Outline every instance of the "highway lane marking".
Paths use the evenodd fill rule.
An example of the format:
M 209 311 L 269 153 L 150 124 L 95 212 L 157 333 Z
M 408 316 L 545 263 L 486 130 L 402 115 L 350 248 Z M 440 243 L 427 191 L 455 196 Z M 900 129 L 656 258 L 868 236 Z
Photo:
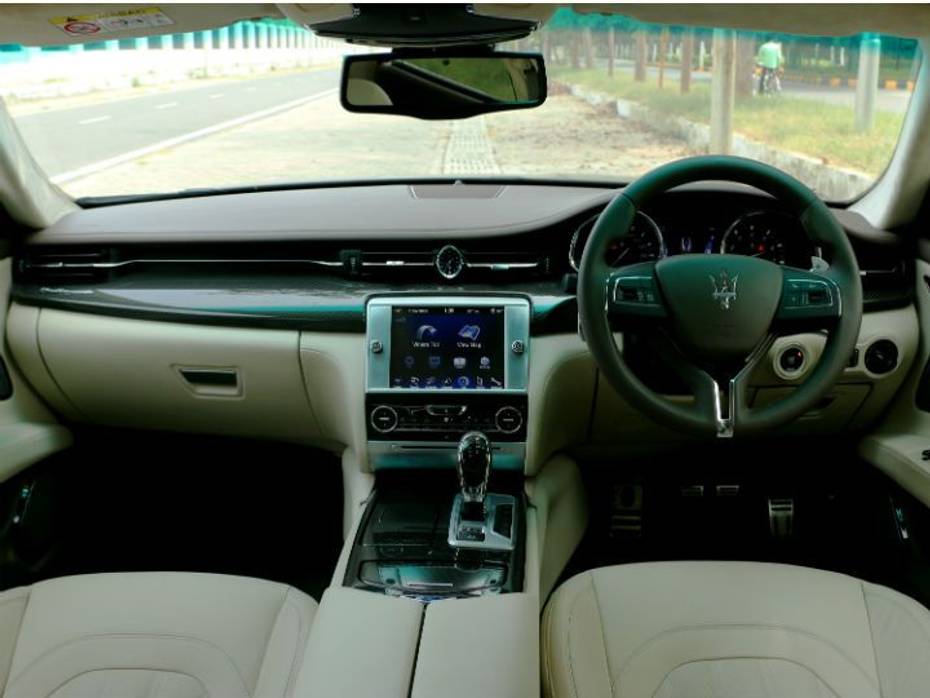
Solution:
M 238 117 L 207 127 L 174 137 L 75 169 L 50 177 L 50 181 L 55 184 L 61 184 L 78 179 L 159 151 L 212 135 L 231 128 L 273 116 L 319 99 L 334 95 L 338 88 L 331 88 L 320 92 Z
M 222 93 L 215 93 L 215 94 L 208 95 L 210 99 L 216 99 L 221 98 L 225 95 Z
M 82 120 L 76 122 L 80 125 L 87 125 L 101 122 L 109 120 L 112 116 L 106 115 L 103 116 L 95 117 Z
M 170 103 L 165 103 L 157 105 L 156 106 L 155 108 L 160 110 L 165 109 L 172 108 L 178 106 L 179 102 L 168 102 Z

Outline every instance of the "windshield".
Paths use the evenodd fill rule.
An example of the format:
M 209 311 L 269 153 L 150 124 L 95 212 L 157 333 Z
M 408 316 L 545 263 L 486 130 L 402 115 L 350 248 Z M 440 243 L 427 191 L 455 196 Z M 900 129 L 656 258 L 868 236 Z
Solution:
M 62 47 L 0 46 L 0 93 L 33 155 L 52 180 L 75 198 L 346 179 L 511 176 L 628 181 L 664 162 L 699 153 L 732 153 L 768 162 L 796 176 L 829 201 L 850 199 L 865 191 L 889 164 L 913 88 L 919 56 L 916 41 L 881 35 L 829 38 L 640 24 L 622 16 L 581 15 L 561 8 L 540 32 L 501 48 L 542 52 L 547 62 L 549 99 L 542 107 L 454 121 L 423 121 L 407 117 L 348 113 L 340 106 L 338 91 L 342 55 L 363 49 L 321 38 L 284 20 L 245 21 L 218 30 L 138 39 L 107 37 L 103 41 Z

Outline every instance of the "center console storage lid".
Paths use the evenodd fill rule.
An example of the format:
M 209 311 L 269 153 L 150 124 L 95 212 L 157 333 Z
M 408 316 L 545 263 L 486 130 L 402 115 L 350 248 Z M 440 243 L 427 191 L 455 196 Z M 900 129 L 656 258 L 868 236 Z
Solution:
M 493 696 L 497 698 L 535 698 L 540 695 L 539 676 L 539 604 L 536 596 L 516 593 L 496 596 L 490 595 L 478 598 L 446 600 L 432 603 L 427 607 L 411 694 L 411 698 L 473 698 L 477 696 Z
M 408 698 L 417 652 L 417 646 L 424 607 L 416 601 L 341 587 L 331 587 L 324 593 L 309 635 L 304 660 L 294 694 L 302 698 L 331 698 L 338 696 L 357 698 Z

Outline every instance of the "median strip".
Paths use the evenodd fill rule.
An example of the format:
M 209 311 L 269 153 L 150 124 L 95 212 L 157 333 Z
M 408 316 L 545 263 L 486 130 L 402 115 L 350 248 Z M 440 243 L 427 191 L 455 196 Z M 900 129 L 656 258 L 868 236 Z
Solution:
M 180 145 L 258 120 L 264 119 L 336 93 L 336 87 L 324 91 L 226 121 L 171 138 L 103 160 L 92 163 L 70 171 L 53 176 L 49 179 L 55 184 L 63 184 L 160 151 Z

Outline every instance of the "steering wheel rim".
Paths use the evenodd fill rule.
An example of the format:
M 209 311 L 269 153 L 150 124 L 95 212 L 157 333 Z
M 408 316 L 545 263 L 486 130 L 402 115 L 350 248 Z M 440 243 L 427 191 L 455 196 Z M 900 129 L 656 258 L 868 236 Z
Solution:
M 724 437 L 753 435 L 768 432 L 806 413 L 830 390 L 845 367 L 858 339 L 862 310 L 862 289 L 857 261 L 847 235 L 824 203 L 806 186 L 780 170 L 756 161 L 732 156 L 696 156 L 664 165 L 647 173 L 620 191 L 599 216 L 587 241 L 579 269 L 578 292 L 579 317 L 585 340 L 605 378 L 619 395 L 656 422 L 694 435 Z M 822 249 L 831 266 L 823 272 L 781 266 L 767 260 L 733 255 L 680 255 L 655 262 L 612 268 L 604 261 L 608 244 L 627 235 L 637 210 L 660 193 L 684 184 L 710 180 L 728 181 L 748 185 L 774 196 L 798 217 L 809 238 Z M 747 379 L 778 337 L 819 327 L 827 331 L 827 340 L 817 364 L 787 398 L 762 407 L 751 407 Z M 692 404 L 673 403 L 644 384 L 629 367 L 615 341 L 611 319 L 659 331 L 652 336 L 666 336 L 661 350 L 673 369 L 693 388 L 695 399 Z M 706 369 L 710 355 L 719 349 L 730 361 L 743 352 L 742 363 L 722 381 L 718 373 Z M 701 322 L 725 336 L 702 336 Z M 765 324 L 764 332 L 755 341 L 755 333 Z M 740 307 L 740 294 L 749 296 Z M 816 298 L 817 304 L 798 305 Z

